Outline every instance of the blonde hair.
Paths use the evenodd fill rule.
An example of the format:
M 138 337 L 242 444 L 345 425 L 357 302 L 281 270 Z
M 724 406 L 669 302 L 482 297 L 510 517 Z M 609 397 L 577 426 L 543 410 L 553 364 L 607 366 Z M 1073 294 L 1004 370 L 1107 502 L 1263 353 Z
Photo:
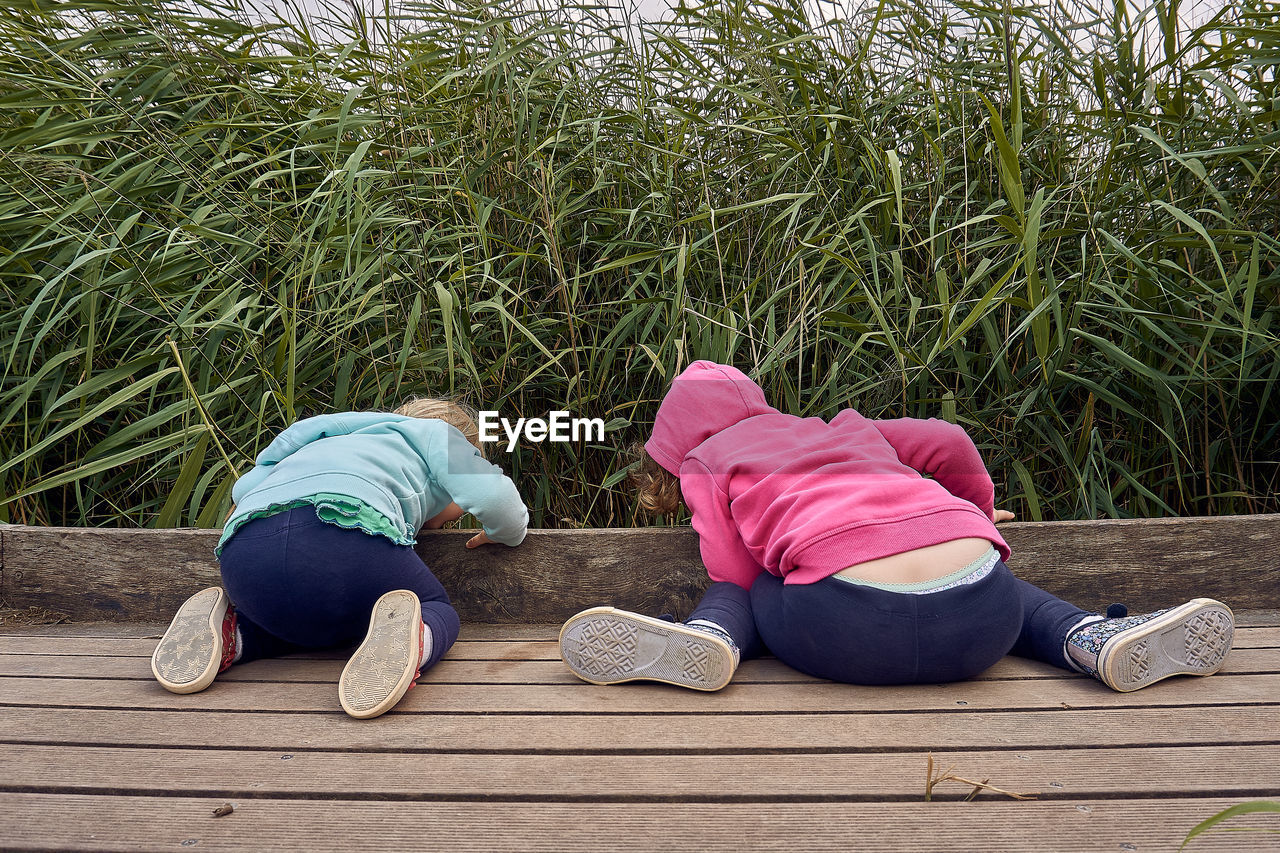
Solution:
M 454 427 L 473 445 L 484 455 L 485 448 L 479 437 L 479 429 L 477 423 L 478 414 L 474 408 L 458 399 L 419 397 L 411 397 L 404 401 L 393 413 L 417 418 L 442 420 Z
M 637 498 L 641 508 L 652 515 L 674 515 L 680 510 L 682 500 L 679 479 L 660 466 L 648 453 L 640 442 L 629 447 L 629 453 L 635 460 L 632 468 L 628 475 L 628 479 L 637 492 Z

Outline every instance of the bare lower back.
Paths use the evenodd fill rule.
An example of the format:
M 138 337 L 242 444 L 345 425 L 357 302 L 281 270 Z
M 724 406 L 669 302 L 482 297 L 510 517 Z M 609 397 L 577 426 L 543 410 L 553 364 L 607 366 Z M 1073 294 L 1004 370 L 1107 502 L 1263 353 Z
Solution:
M 920 583 L 940 578 L 964 568 L 984 555 L 992 546 L 992 542 L 982 538 L 963 538 L 856 564 L 837 572 L 838 576 L 878 583 Z

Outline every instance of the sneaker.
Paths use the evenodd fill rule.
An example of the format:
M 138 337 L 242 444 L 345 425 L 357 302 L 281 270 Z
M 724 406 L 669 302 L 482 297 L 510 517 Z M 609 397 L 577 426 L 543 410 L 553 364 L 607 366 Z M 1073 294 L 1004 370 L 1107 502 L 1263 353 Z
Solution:
M 230 666 L 236 657 L 235 611 L 224 591 L 218 587 L 211 587 L 194 594 L 180 607 L 152 655 L 151 663 L 153 674 L 165 689 L 178 694 L 194 693 L 204 689 L 212 683 L 217 674 Z
M 706 691 L 720 690 L 730 682 L 738 661 L 738 651 L 726 633 L 667 621 L 609 607 L 597 607 L 580 612 L 567 621 L 560 632 L 559 646 L 562 659 L 579 678 L 594 684 L 612 684 L 634 680 L 649 680 Z
M 1231 645 L 1234 625 L 1232 610 L 1214 599 L 1198 598 L 1180 606 L 1137 616 L 1105 619 L 1088 624 L 1071 632 L 1066 641 L 1068 656 L 1083 671 L 1119 692 L 1133 691 L 1174 675 L 1211 675 L 1222 667 Z
M 372 718 L 387 712 L 396 705 L 416 681 L 423 654 L 426 632 L 422 621 L 420 601 L 413 591 L 396 589 L 381 596 L 373 607 L 368 631 L 364 640 L 345 666 L 338 685 L 340 703 L 345 712 L 355 718 Z

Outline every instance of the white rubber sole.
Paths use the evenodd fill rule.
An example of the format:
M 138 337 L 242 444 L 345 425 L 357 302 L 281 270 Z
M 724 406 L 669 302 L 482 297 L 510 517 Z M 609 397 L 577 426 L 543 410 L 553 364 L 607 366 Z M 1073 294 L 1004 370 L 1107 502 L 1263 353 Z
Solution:
M 566 621 L 560 633 L 559 646 L 562 659 L 578 677 L 591 683 L 605 685 L 635 680 L 650 680 L 703 691 L 719 690 L 728 684 L 736 668 L 731 646 L 721 639 L 686 626 L 609 607 L 597 607 L 580 612 Z
M 364 640 L 345 666 L 338 684 L 339 699 L 343 710 L 352 717 L 364 719 L 379 716 L 394 707 L 408 691 L 418 671 L 423 627 L 420 602 L 416 594 L 408 590 L 395 590 L 380 597 L 373 607 L 368 631 Z
M 1104 646 L 1099 655 L 1097 668 L 1101 681 L 1119 692 L 1130 692 L 1175 675 L 1210 675 L 1220 670 L 1231 647 L 1234 628 L 1233 614 L 1228 606 L 1212 599 L 1198 598 L 1177 607 L 1148 622 L 1117 635 Z
M 231 602 L 220 587 L 210 587 L 189 597 L 178 610 L 152 655 L 151 666 L 154 676 L 166 690 L 179 694 L 193 693 L 204 689 L 212 683 L 220 668 L 223 651 L 222 623 Z

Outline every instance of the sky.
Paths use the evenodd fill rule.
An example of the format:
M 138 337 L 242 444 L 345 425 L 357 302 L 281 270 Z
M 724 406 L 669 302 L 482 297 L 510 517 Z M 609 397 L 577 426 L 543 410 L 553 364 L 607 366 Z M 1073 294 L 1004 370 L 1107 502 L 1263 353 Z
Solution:
M 307 16 L 313 24 L 326 15 L 332 16 L 334 8 L 355 10 L 357 3 L 376 15 L 384 12 L 386 3 L 397 4 L 398 0 L 241 0 L 248 6 L 271 9 L 287 18 L 294 19 L 300 14 Z M 654 23 L 671 18 L 671 6 L 680 0 L 608 0 L 597 5 L 613 8 L 620 22 L 624 15 L 633 24 L 640 22 Z M 1194 27 L 1207 20 L 1218 10 L 1224 6 L 1227 0 L 1182 0 L 1178 6 L 1178 15 L 1183 27 Z M 805 0 L 819 11 L 820 16 L 829 17 L 834 13 L 842 16 L 874 4 L 875 0 Z M 1129 0 L 1132 9 L 1150 6 L 1151 0 Z M 531 0 L 530 5 L 543 5 L 556 0 Z M 579 3 L 589 5 L 593 0 L 572 0 L 568 5 Z M 919 0 L 923 4 L 932 4 L 948 0 Z
M 287 17 L 293 18 L 295 9 L 312 18 L 328 14 L 326 7 L 340 6 L 353 7 L 357 1 L 366 9 L 372 11 L 381 11 L 388 0 L 244 0 L 245 4 L 265 9 L 273 9 Z M 626 9 L 633 20 L 641 20 L 649 22 L 661 20 L 669 10 L 668 0 L 609 0 L 608 5 Z
M 630 11 L 634 17 L 649 22 L 659 21 L 668 15 L 671 0 L 609 0 L 609 5 L 620 6 Z M 1184 0 L 1179 5 L 1179 15 L 1185 21 L 1193 25 L 1205 19 L 1224 4 L 1224 0 Z M 323 0 L 254 0 L 256 5 L 294 6 L 313 13 L 323 9 Z M 856 0 L 825 0 L 822 4 L 828 11 L 837 7 L 859 7 L 867 5 Z M 367 8 L 381 8 L 383 0 L 362 0 Z M 345 5 L 350 5 L 354 0 L 345 0 Z

